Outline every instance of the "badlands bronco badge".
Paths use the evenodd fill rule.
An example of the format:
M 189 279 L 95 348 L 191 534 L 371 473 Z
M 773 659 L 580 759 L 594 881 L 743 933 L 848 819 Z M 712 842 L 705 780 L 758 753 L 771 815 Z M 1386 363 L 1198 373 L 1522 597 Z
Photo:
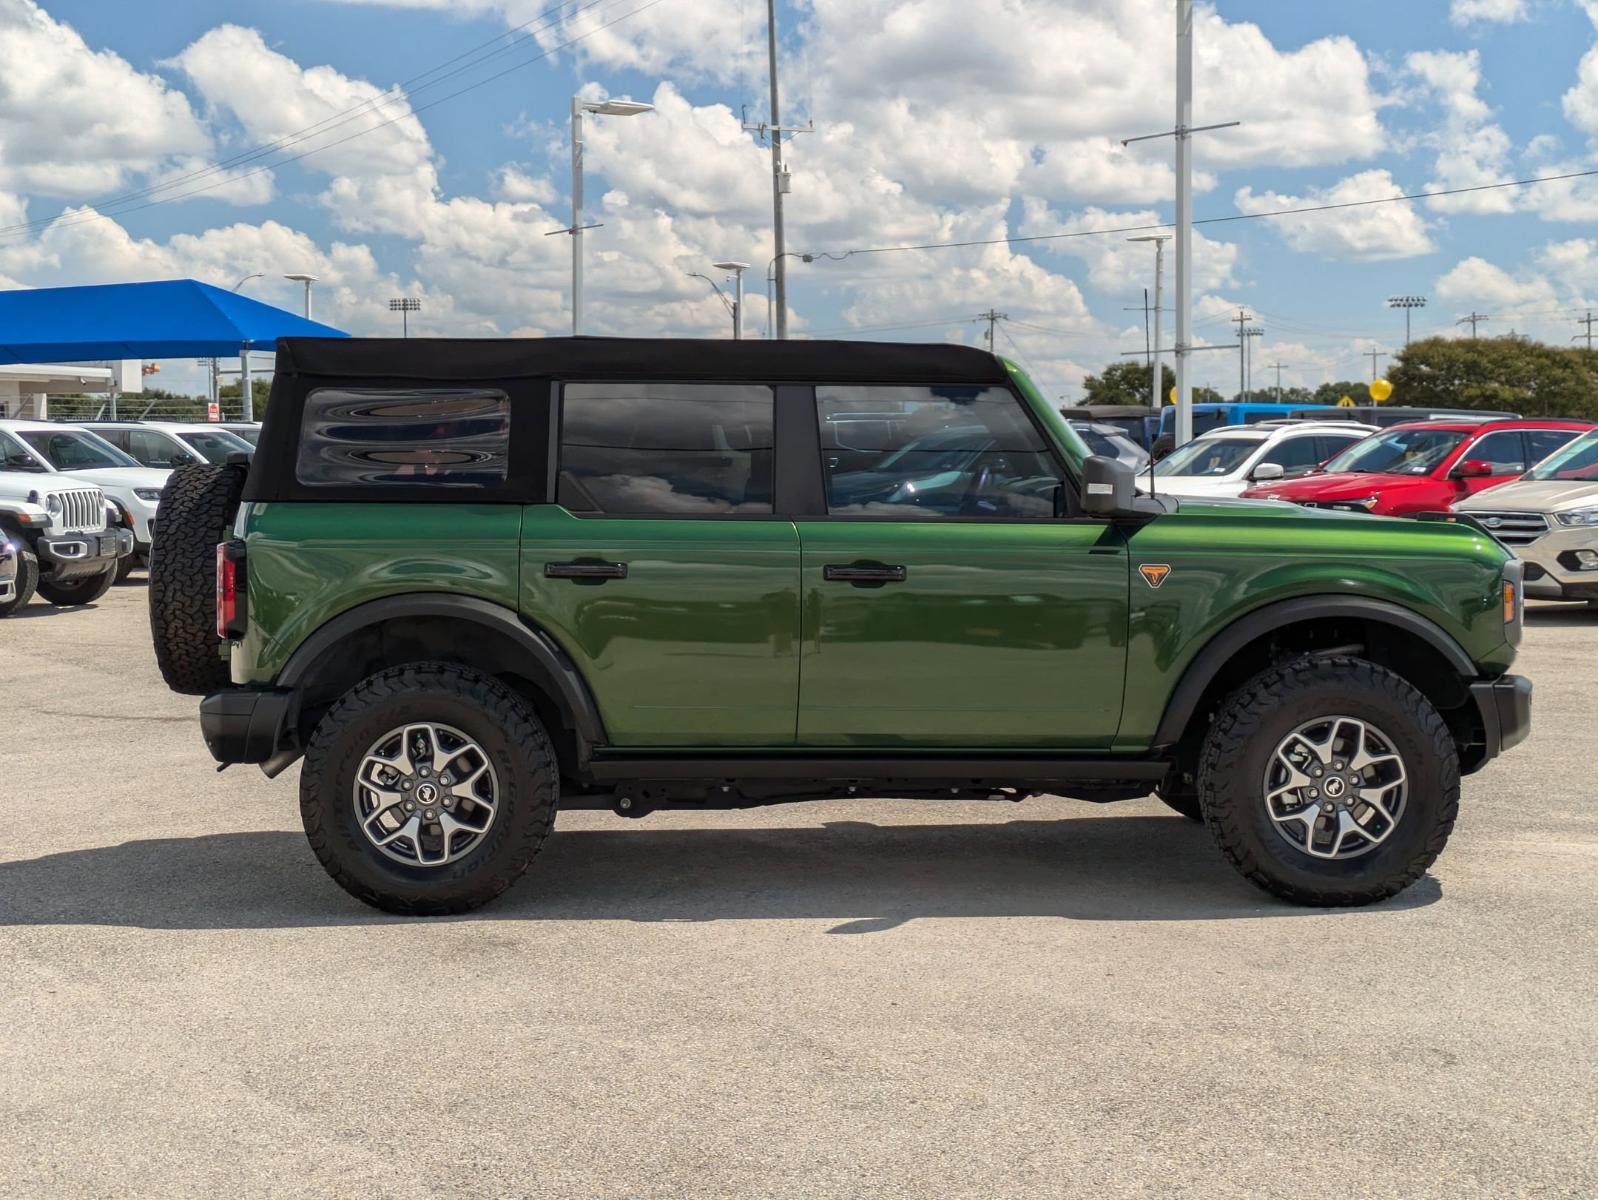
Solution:
M 1169 575 L 1172 569 L 1169 565 L 1159 564 L 1145 564 L 1138 568 L 1140 573 L 1151 588 L 1158 589 Z

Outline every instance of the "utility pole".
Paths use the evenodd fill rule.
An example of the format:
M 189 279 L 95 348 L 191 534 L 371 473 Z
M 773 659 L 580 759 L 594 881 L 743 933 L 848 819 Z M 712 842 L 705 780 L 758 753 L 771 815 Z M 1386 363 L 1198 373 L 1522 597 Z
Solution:
M 1594 317 L 1593 312 L 1589 309 L 1584 318 L 1576 318 L 1577 323 L 1582 324 L 1586 327 L 1585 335 L 1577 335 L 1576 341 L 1585 336 L 1588 351 L 1593 351 L 1593 325 L 1598 319 Z
M 1457 325 L 1469 324 L 1471 328 L 1471 339 L 1477 338 L 1477 326 L 1479 322 L 1492 319 L 1487 315 L 1478 313 L 1473 311 L 1467 316 L 1459 319 L 1454 323 Z
M 984 320 L 988 322 L 987 338 L 989 353 L 996 353 L 995 344 L 996 323 L 1000 320 L 1009 320 L 1008 314 L 998 312 L 991 309 L 986 312 L 978 314 L 978 320 Z
M 1372 359 L 1371 378 L 1373 382 L 1377 379 L 1377 359 L 1388 357 L 1387 352 L 1382 352 L 1373 349 L 1367 352 L 1363 352 L 1361 356 L 1367 356 Z
M 1264 329 L 1258 326 L 1250 326 L 1245 331 L 1245 349 L 1246 377 L 1244 398 L 1246 402 L 1252 393 L 1252 351 L 1248 339 L 1259 337 L 1263 335 Z
M 1255 318 L 1240 307 L 1237 317 L 1230 319 L 1239 326 L 1239 397 L 1241 401 L 1247 402 L 1247 379 L 1248 323 Z
M 1411 330 L 1411 313 L 1413 309 L 1424 307 L 1428 301 L 1425 296 L 1404 295 L 1390 297 L 1387 303 L 1390 308 L 1402 308 L 1405 312 L 1406 329 L 1405 334 L 1405 346 L 1409 346 Z
M 743 129 L 769 137 L 772 166 L 774 255 L 768 271 L 772 279 L 776 337 L 784 341 L 787 337 L 786 258 L 791 255 L 785 250 L 784 197 L 791 189 L 791 175 L 782 159 L 782 134 L 787 133 L 798 134 L 814 130 L 811 122 L 803 126 L 785 127 L 781 124 L 778 70 L 778 47 L 775 6 L 777 0 L 767 0 L 770 108 L 769 122 L 751 126 L 745 121 Z
M 1276 373 L 1275 397 L 1276 403 L 1281 403 L 1281 372 L 1287 364 L 1277 362 L 1268 365 L 1270 369 L 1274 369 Z
M 1191 352 L 1192 218 L 1192 163 L 1190 138 L 1193 133 L 1239 125 L 1237 121 L 1192 127 L 1193 75 L 1193 0 L 1176 0 L 1176 127 L 1170 132 L 1124 139 L 1122 144 L 1169 136 L 1175 138 L 1175 239 L 1176 333 L 1174 349 L 1177 393 L 1176 446 L 1184 445 L 1192 439 L 1192 400 L 1188 358 Z

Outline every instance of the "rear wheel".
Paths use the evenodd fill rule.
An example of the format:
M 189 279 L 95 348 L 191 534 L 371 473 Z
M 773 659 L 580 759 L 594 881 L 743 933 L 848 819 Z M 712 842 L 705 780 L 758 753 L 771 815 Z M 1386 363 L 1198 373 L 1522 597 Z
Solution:
M 215 547 L 226 538 L 238 505 L 245 475 L 242 467 L 203 465 L 183 466 L 173 471 L 163 489 L 157 513 L 160 535 L 151 549 L 148 596 L 151 633 L 158 666 L 168 687 L 183 694 L 204 695 L 229 685 L 229 666 L 222 654 L 215 621 Z
M 1354 658 L 1301 659 L 1258 674 L 1224 702 L 1204 742 L 1197 787 L 1207 822 L 1220 849 L 1243 875 L 1262 889 L 1297 903 L 1320 906 L 1358 906 L 1393 896 L 1420 878 L 1445 846 L 1457 814 L 1459 790 L 1458 753 L 1445 722 L 1427 699 L 1403 678 L 1373 663 Z
M 4 618 L 27 604 L 35 592 L 39 579 L 39 566 L 37 557 L 34 552 L 20 545 L 17 552 L 17 571 L 15 581 L 15 594 L 11 600 L 0 603 L 0 618 Z
M 117 568 L 112 565 L 95 574 L 76 577 L 68 580 L 41 580 L 38 584 L 38 594 L 49 603 L 63 607 L 93 603 L 105 595 L 115 581 Z
M 376 674 L 349 691 L 320 721 L 309 743 L 301 776 L 301 814 L 308 838 L 320 862 L 338 884 L 363 902 L 387 911 L 412 915 L 437 915 L 469 911 L 497 897 L 527 870 L 553 823 L 558 797 L 558 772 L 553 748 L 538 718 L 522 698 L 491 677 L 451 664 L 426 663 L 393 668 Z

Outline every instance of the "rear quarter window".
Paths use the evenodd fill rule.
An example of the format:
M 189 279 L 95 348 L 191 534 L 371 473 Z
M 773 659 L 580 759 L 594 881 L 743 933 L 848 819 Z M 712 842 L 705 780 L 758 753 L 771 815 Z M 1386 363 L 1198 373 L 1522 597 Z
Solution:
M 458 488 L 488 488 L 504 483 L 509 468 L 510 404 L 507 392 L 495 389 L 463 388 L 322 388 L 311 391 L 305 400 L 295 472 L 296 480 L 306 487 L 391 486 Z

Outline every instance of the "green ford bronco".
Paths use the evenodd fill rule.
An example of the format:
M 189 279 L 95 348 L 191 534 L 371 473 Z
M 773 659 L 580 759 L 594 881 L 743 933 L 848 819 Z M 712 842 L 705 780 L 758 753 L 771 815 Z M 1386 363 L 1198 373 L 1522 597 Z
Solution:
M 312 847 L 335 880 L 359 899 L 393 912 L 464 912 L 499 895 L 528 868 L 560 806 L 607 807 L 624 816 L 838 797 L 1019 798 L 1046 792 L 1100 803 L 1157 793 L 1177 813 L 1207 824 L 1222 853 L 1253 884 L 1303 905 L 1356 905 L 1392 896 L 1419 878 L 1442 849 L 1456 817 L 1461 779 L 1528 734 L 1531 684 L 1508 673 L 1523 624 L 1519 563 L 1470 527 L 1320 511 L 1274 502 L 1176 500 L 1139 493 L 1128 467 L 1090 453 L 1020 369 L 990 354 L 948 345 L 580 339 L 532 340 L 302 340 L 283 343 L 255 461 L 179 469 L 164 492 L 150 596 L 155 650 L 169 685 L 199 695 L 205 743 L 220 763 L 257 763 L 270 777 L 303 757 L 299 804 Z

